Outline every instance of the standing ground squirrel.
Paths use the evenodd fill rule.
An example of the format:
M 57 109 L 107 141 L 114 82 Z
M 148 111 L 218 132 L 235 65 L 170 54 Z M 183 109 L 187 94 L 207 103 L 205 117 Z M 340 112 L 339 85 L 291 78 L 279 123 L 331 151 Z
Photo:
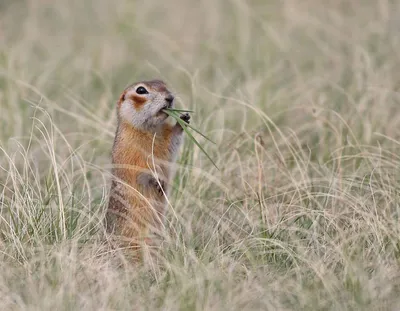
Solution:
M 113 176 L 106 218 L 106 227 L 108 232 L 123 239 L 129 247 L 138 248 L 143 242 L 151 245 L 153 241 L 150 237 L 152 233 L 156 233 L 162 228 L 167 203 L 165 197 L 169 192 L 174 173 L 172 168 L 183 140 L 183 130 L 179 123 L 172 125 L 167 122 L 168 115 L 161 110 L 173 107 L 174 98 L 163 81 L 157 80 L 136 83 L 126 88 L 120 97 L 117 106 L 118 124 L 112 151 Z M 181 115 L 181 119 L 189 123 L 190 115 L 186 113 Z

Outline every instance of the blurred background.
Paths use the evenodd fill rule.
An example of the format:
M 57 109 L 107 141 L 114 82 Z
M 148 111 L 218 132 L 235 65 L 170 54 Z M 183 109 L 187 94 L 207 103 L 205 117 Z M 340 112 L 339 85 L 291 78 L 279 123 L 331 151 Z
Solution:
M 1 1 L 1 43 L 2 124 L 2 141 L 14 135 L 21 135 L 31 128 L 26 118 L 33 113 L 27 98 L 34 103 L 41 102 L 53 112 L 68 108 L 68 114 L 78 114 L 89 122 L 79 122 L 74 118 L 65 123 L 69 129 L 72 122 L 77 130 L 103 135 L 105 130 L 113 131 L 114 103 L 125 86 L 140 79 L 163 78 L 180 97 L 182 106 L 194 108 L 202 115 L 194 120 L 200 125 L 213 115 L 221 120 L 208 129 L 241 131 L 258 123 L 251 110 L 233 100 L 238 100 L 262 110 L 272 117 L 286 110 L 296 111 L 319 107 L 345 111 L 354 116 L 353 121 L 370 105 L 374 105 L 374 121 L 368 113 L 361 115 L 373 125 L 378 119 L 387 118 L 394 106 L 381 99 L 371 104 L 371 98 L 382 94 L 381 89 L 394 89 L 397 82 L 398 58 L 396 54 L 398 39 L 398 6 L 388 1 L 371 2 L 335 1 L 272 1 L 174 1 L 169 3 L 125 1 L 22 1 Z M 68 120 L 67 114 L 61 112 L 62 120 Z M 361 104 L 357 100 L 361 95 L 366 99 Z M 375 107 L 385 102 L 385 109 Z M 291 118 L 290 125 L 295 128 L 295 122 Z
M 398 6 L 390 1 L 365 2 L 341 1 L 277 1 L 174 1 L 169 3 L 125 1 L 72 1 L 1 1 L 1 75 L 2 141 L 14 135 L 22 135 L 31 127 L 26 118 L 32 115 L 31 105 L 40 102 L 51 114 L 59 112 L 63 122 L 55 123 L 67 131 L 74 123 L 74 129 L 100 135 L 111 134 L 115 120 L 114 105 L 123 87 L 140 79 L 163 78 L 179 96 L 182 106 L 194 108 L 200 113 L 195 121 L 200 125 L 214 116 L 218 123 L 206 127 L 210 130 L 220 130 L 220 135 L 228 135 L 228 131 L 248 130 L 262 123 L 249 105 L 261 110 L 273 118 L 288 116 L 287 111 L 294 111 L 297 118 L 301 110 L 306 115 L 308 108 L 326 108 L 346 112 L 345 118 L 352 115 L 347 122 L 369 121 L 373 131 L 376 120 L 389 117 L 394 106 L 389 104 L 397 84 L 398 58 L 396 54 L 398 39 Z M 296 128 L 300 126 L 300 119 L 290 119 L 286 125 Z M 371 100 L 377 96 L 390 96 L 388 100 Z M 373 116 L 363 112 L 373 104 Z M 76 121 L 77 115 L 88 122 Z M 365 98 L 360 104 L 359 97 Z

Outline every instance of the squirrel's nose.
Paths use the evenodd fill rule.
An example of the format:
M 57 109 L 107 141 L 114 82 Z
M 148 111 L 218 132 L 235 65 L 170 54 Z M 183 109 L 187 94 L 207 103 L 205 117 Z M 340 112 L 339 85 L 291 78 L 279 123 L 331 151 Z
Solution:
M 174 96 L 171 94 L 170 94 L 166 96 L 165 99 L 167 102 L 170 107 L 174 99 Z

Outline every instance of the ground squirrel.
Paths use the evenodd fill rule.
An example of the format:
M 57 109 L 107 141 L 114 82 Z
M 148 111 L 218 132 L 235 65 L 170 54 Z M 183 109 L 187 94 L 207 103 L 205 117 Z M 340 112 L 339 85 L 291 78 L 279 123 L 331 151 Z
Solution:
M 183 130 L 179 123 L 172 125 L 167 120 L 168 116 L 162 109 L 173 107 L 174 97 L 168 89 L 163 81 L 157 80 L 136 83 L 126 88 L 118 100 L 117 107 L 118 124 L 112 151 L 113 176 L 106 218 L 106 227 L 108 232 L 123 239 L 131 247 L 138 248 L 143 243 L 152 244 L 151 234 L 162 228 L 166 207 L 166 197 L 170 190 L 170 186 L 174 173 L 172 165 L 175 161 L 183 139 Z M 190 115 L 186 113 L 181 115 L 181 119 L 189 123 Z

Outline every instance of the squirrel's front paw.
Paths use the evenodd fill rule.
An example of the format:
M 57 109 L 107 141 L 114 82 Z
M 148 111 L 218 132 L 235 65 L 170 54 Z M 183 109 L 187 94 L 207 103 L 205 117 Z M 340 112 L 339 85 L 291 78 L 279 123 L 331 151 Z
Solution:
M 188 124 L 190 123 L 190 119 L 191 117 L 189 113 L 185 113 L 180 115 L 180 119 L 184 121 L 184 122 Z
M 161 196 L 164 193 L 165 189 L 165 182 L 160 180 L 157 181 L 155 178 L 152 178 L 150 182 L 150 183 L 157 191 Z
M 188 124 L 190 123 L 190 119 L 191 117 L 189 113 L 184 113 L 180 115 L 180 119 L 186 124 Z M 183 131 L 185 125 L 181 124 L 181 122 L 177 122 L 175 126 L 174 127 L 177 133 L 181 134 Z
M 154 189 L 160 194 L 162 195 L 165 191 L 166 187 L 166 185 L 165 181 L 158 179 L 158 180 L 153 176 L 151 174 L 145 173 L 140 173 L 138 176 L 137 180 L 138 184 L 139 184 L 145 187 L 150 187 Z

